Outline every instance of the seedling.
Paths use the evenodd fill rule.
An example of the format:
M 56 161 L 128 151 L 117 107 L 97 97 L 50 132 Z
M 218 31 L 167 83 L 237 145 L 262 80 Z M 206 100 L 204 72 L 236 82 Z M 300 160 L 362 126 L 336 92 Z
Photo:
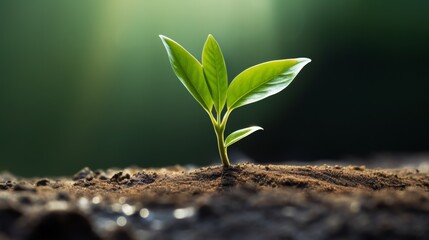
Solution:
M 160 34 L 160 37 L 167 51 L 170 63 L 176 75 L 189 92 L 208 114 L 212 123 L 217 138 L 217 142 L 221 161 L 225 167 L 231 166 L 228 157 L 227 148 L 233 144 L 256 131 L 264 129 L 258 126 L 253 126 L 232 132 L 225 140 L 224 136 L 226 124 L 230 115 L 233 110 L 242 106 L 259 101 L 265 98 L 275 94 L 286 88 L 292 81 L 304 66 L 312 60 L 305 58 L 285 59 L 266 62 L 256 65 L 245 70 L 235 77 L 228 86 L 228 79 L 226 65 L 220 47 L 212 35 L 209 35 L 203 48 L 202 57 L 202 64 L 184 48 L 173 40 Z

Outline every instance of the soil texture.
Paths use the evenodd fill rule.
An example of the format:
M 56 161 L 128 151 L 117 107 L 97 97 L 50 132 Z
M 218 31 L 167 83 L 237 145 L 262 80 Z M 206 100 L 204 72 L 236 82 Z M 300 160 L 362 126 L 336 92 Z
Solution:
M 0 239 L 192 239 L 303 239 L 429 239 L 429 172 L 406 169 L 368 169 L 363 166 L 303 166 L 238 164 L 228 168 L 214 166 L 192 169 L 179 166 L 156 169 L 133 168 L 100 170 L 83 169 L 71 177 L 49 178 L 22 178 L 6 173 L 0 174 Z

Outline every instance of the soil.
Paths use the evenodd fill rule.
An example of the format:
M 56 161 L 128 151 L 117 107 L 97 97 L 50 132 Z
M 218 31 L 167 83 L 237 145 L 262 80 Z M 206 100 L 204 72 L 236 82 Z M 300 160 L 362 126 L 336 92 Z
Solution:
M 71 177 L 51 178 L 20 178 L 6 173 L 0 174 L 0 239 L 191 239 L 404 239 L 429 239 L 429 172 L 406 169 L 368 169 L 363 166 L 303 166 L 238 164 L 228 168 L 215 166 L 191 169 L 179 166 L 157 169 L 143 169 L 137 168 L 98 170 L 83 169 Z

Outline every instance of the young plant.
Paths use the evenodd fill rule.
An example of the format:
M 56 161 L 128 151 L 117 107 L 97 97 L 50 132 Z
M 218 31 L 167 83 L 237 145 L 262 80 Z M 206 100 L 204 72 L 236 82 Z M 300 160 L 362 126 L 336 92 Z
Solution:
M 184 48 L 176 42 L 167 37 L 160 35 L 162 41 L 168 54 L 170 63 L 176 75 L 185 87 L 208 114 L 213 125 L 216 136 L 221 161 L 225 167 L 231 166 L 227 153 L 227 148 L 233 144 L 256 131 L 264 129 L 258 126 L 254 126 L 238 130 L 232 133 L 225 139 L 224 135 L 227 121 L 230 115 L 233 110 L 242 106 L 259 101 L 263 99 L 279 92 L 288 86 L 304 66 L 312 60 L 305 58 L 285 59 L 266 62 L 254 66 L 247 69 L 234 78 L 228 87 L 228 80 L 227 71 L 222 52 L 218 44 L 212 35 L 209 35 L 205 43 L 202 54 L 202 64 Z

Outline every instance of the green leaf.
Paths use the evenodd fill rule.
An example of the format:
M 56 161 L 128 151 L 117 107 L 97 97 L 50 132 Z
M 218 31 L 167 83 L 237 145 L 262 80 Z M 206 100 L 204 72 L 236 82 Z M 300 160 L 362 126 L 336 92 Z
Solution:
M 263 99 L 279 92 L 288 86 L 303 67 L 312 60 L 305 58 L 298 58 L 296 59 L 290 59 L 271 61 L 256 65 L 247 69 L 234 78 L 229 87 L 227 93 L 227 105 L 229 110 L 235 109 L 244 105 L 259 101 Z
M 218 44 L 212 35 L 209 35 L 206 41 L 203 49 L 202 60 L 203 69 L 208 85 L 214 104 L 215 109 L 218 113 L 222 112 L 224 106 L 226 102 L 226 96 L 228 85 L 228 79 L 226 67 L 223 55 L 220 48 Z
M 225 147 L 227 147 L 240 140 L 246 137 L 254 132 L 259 130 L 263 130 L 264 129 L 258 126 L 253 126 L 251 127 L 250 127 L 238 130 L 230 134 L 225 140 Z
M 201 64 L 189 52 L 176 42 L 169 38 L 162 35 L 160 37 L 164 45 L 169 57 L 170 63 L 176 75 L 182 83 L 190 93 L 200 104 L 203 108 L 209 112 L 211 112 L 213 102 L 206 82 Z

